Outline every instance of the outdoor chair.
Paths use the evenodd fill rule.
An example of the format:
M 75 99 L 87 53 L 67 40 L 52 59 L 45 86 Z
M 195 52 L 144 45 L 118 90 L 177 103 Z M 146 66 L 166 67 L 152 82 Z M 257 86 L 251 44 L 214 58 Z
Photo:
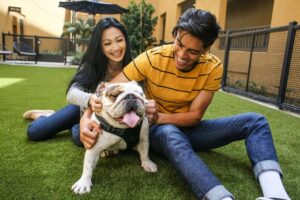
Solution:
M 0 44 L 0 55 L 2 55 L 3 59 L 4 62 L 5 60 L 5 56 L 11 55 L 10 56 L 14 53 L 13 52 L 7 49 L 4 45 Z
M 24 57 L 30 59 L 28 58 L 33 58 L 35 59 L 37 55 L 37 54 L 33 48 L 29 45 L 24 42 L 20 41 L 15 41 L 13 44 L 14 49 L 16 53 L 24 59 Z

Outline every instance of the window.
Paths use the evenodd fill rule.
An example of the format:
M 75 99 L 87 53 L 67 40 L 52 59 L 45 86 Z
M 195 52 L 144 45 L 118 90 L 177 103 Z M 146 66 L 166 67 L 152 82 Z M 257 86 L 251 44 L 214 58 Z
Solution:
M 166 20 L 166 13 L 165 13 L 160 16 L 161 24 L 161 37 L 160 42 L 162 45 L 165 41 L 165 34 Z
M 20 35 L 24 35 L 24 20 L 22 19 L 20 19 Z
M 195 1 L 196 0 L 186 0 L 188 1 L 184 1 L 184 2 L 180 4 L 181 10 L 181 15 L 183 13 L 190 8 L 194 8 L 195 6 L 194 7 Z

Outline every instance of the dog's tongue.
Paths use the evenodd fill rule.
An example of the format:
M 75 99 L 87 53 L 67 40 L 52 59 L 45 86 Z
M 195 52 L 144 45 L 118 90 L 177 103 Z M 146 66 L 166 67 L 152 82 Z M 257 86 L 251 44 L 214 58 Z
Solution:
M 126 123 L 130 128 L 134 128 L 137 124 L 139 122 L 140 118 L 134 111 L 130 111 L 130 112 L 125 114 L 123 117 L 122 122 Z

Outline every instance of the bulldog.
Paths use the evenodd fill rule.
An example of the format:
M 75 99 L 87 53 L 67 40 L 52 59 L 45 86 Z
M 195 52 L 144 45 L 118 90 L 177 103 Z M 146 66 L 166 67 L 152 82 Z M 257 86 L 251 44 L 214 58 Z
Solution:
M 135 81 L 124 83 L 115 83 L 111 84 L 105 83 L 103 88 L 103 84 L 97 89 L 96 94 L 102 98 L 102 111 L 99 113 L 93 113 L 91 118 L 101 125 L 102 132 L 99 136 L 95 145 L 91 149 L 87 149 L 85 153 L 83 171 L 81 177 L 72 187 L 73 192 L 80 194 L 84 194 L 91 191 L 92 184 L 91 180 L 93 171 L 96 165 L 102 151 L 107 150 L 116 151 L 134 147 L 140 155 L 141 165 L 146 172 L 157 172 L 157 165 L 151 161 L 148 156 L 149 146 L 149 127 L 148 120 L 145 114 L 146 105 L 147 101 L 142 89 Z

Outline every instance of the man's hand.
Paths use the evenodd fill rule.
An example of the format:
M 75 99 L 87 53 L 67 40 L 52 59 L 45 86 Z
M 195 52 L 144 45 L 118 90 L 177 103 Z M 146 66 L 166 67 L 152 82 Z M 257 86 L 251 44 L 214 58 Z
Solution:
M 149 122 L 149 124 L 153 124 L 158 122 L 159 115 L 158 114 L 158 108 L 156 103 L 155 100 L 151 100 L 153 99 L 149 100 L 148 101 L 146 110 L 146 114 L 148 118 Z
M 98 136 L 100 132 L 100 126 L 94 121 L 90 119 L 92 112 L 92 110 L 91 109 L 87 109 L 80 121 L 80 139 L 86 149 L 88 149 L 92 148 L 95 143 L 96 143 Z

